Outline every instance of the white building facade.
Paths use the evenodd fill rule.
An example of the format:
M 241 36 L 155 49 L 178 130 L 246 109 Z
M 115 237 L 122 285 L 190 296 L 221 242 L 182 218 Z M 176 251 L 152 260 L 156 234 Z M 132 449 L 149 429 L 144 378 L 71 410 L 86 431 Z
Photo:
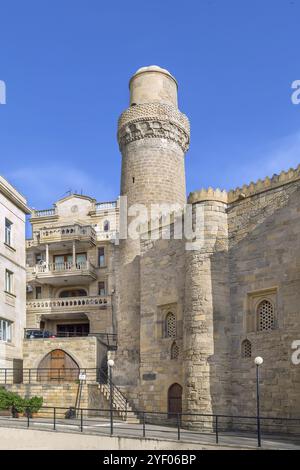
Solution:
M 24 329 L 26 321 L 26 279 L 25 256 L 25 230 L 26 214 L 30 213 L 26 200 L 19 192 L 2 177 L 0 175 L 0 368 L 17 369 L 22 366 Z

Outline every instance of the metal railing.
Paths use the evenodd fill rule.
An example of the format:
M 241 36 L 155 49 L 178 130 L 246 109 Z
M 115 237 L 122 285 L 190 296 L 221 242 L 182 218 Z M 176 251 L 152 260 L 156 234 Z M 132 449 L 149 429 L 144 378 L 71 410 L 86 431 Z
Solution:
M 117 349 L 117 334 L 113 333 L 100 332 L 68 331 L 57 332 L 53 332 L 46 330 L 42 330 L 38 328 L 24 328 L 24 339 L 32 340 L 41 339 L 69 338 L 94 336 L 107 346 L 112 350 Z
M 44 429 L 68 432 L 90 432 L 94 434 L 124 437 L 133 437 L 165 439 L 213 445 L 232 446 L 237 444 L 242 447 L 252 447 L 259 446 L 273 448 L 286 448 L 291 444 L 291 448 L 300 448 L 300 418 L 288 418 L 260 417 L 260 425 L 263 432 L 263 442 L 259 441 L 256 416 L 240 416 L 220 414 L 180 413 L 169 413 L 140 411 L 137 420 L 133 411 L 127 411 L 127 422 L 123 424 L 122 420 L 115 409 L 105 408 L 98 409 L 94 408 L 56 407 L 42 406 L 38 412 L 29 406 L 21 414 L 16 410 L 7 410 L 7 416 L 0 416 L 0 426 L 11 426 L 19 428 Z
M 112 391 L 114 407 L 120 411 L 125 411 L 125 419 L 127 418 L 127 414 L 129 407 L 129 403 L 127 398 L 119 388 L 111 381 L 109 376 L 106 372 L 99 368 L 98 373 L 98 377 L 97 381 L 102 385 L 102 391 L 108 400 Z
M 51 383 L 70 382 L 78 382 L 81 376 L 85 382 L 99 382 L 99 369 L 95 368 L 72 368 L 35 368 L 37 369 L 29 368 L 0 368 L 0 385 L 19 384 Z
M 117 334 L 113 333 L 106 333 L 100 332 L 102 333 L 90 333 L 90 335 L 95 336 L 103 343 L 107 346 L 109 350 L 116 350 L 118 345 L 117 340 Z

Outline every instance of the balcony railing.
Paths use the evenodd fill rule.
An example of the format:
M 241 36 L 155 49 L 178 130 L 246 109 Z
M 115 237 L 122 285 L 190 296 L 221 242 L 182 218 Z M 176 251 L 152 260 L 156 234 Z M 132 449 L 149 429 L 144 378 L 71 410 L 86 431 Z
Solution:
M 27 280 L 29 281 L 35 279 L 35 278 L 40 280 L 54 278 L 61 278 L 65 276 L 87 276 L 91 278 L 96 279 L 96 267 L 88 260 L 84 262 L 78 262 L 74 264 L 72 262 L 56 263 L 50 263 L 48 264 L 44 263 L 38 264 L 32 267 L 28 265 L 26 269 L 27 275 Z
M 61 298 L 43 299 L 39 299 L 31 300 L 27 301 L 26 306 L 27 310 L 34 311 L 43 311 L 47 310 L 62 311 L 70 310 L 75 311 L 81 310 L 94 309 L 98 307 L 106 306 L 110 305 L 110 296 L 81 296 L 79 297 L 69 297 Z
M 43 228 L 43 229 L 35 231 L 33 234 L 33 238 L 26 240 L 26 248 L 29 248 L 33 246 L 37 246 L 40 244 L 59 242 L 74 241 L 72 240 L 89 242 L 91 244 L 95 245 L 96 241 L 96 233 L 94 228 L 90 225 L 71 224 L 73 225 L 67 225 L 56 227 Z
M 74 272 L 95 269 L 95 268 L 90 261 L 86 261 L 77 263 L 73 264 L 72 262 L 56 263 L 50 263 L 47 265 L 46 263 L 38 264 L 36 266 L 36 270 L 38 273 L 42 273 L 53 272 L 59 273 L 67 271 L 67 272 L 71 271 Z
M 47 228 L 40 230 L 39 235 L 40 243 L 46 243 L 52 241 L 64 241 L 72 239 L 81 240 L 91 240 L 94 244 L 96 240 L 96 233 L 94 229 L 90 225 L 82 226 L 78 224 L 69 225 L 58 227 Z
M 100 240 L 115 240 L 117 237 L 117 232 L 115 231 L 109 230 L 111 231 L 97 231 L 97 239 Z
M 33 210 L 32 213 L 32 217 L 47 217 L 56 215 L 57 211 L 56 212 L 56 208 L 49 208 L 51 209 L 37 210 Z
M 111 210 L 116 208 L 117 206 L 117 202 L 115 201 L 112 201 L 108 202 L 100 202 L 95 204 L 95 208 L 96 212 L 98 212 L 104 210 Z

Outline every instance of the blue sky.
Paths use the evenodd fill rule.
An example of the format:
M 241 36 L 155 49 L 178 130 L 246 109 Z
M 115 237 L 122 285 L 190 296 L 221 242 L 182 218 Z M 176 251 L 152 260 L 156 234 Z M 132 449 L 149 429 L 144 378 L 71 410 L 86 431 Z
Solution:
M 116 139 L 117 116 L 128 106 L 128 79 L 140 66 L 157 64 L 170 70 L 179 81 L 179 101 L 181 110 L 189 116 L 191 123 L 191 146 L 186 158 L 187 192 L 209 186 L 229 189 L 298 165 L 300 161 L 300 107 L 291 103 L 291 82 L 300 78 L 299 57 L 300 31 L 300 0 L 159 0 L 126 2 L 119 0 L 108 2 L 97 0 L 0 0 L 0 79 L 5 81 L 7 89 L 7 105 L 0 105 L 0 173 L 11 181 L 27 198 L 33 208 L 47 208 L 70 189 L 84 192 L 100 200 L 111 200 L 119 194 L 121 160 Z

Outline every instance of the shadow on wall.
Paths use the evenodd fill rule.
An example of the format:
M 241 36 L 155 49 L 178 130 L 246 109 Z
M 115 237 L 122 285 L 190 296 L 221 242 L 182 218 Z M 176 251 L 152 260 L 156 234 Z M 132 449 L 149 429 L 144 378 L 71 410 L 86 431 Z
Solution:
M 300 405 L 299 382 L 300 366 L 294 365 L 291 360 L 292 351 L 291 346 L 293 340 L 300 339 L 300 318 L 299 314 L 300 296 L 300 183 L 293 183 L 276 190 L 247 199 L 231 207 L 228 212 L 229 232 L 229 252 L 216 252 L 211 258 L 214 353 L 209 359 L 210 367 L 210 386 L 213 413 L 255 416 L 256 412 L 256 380 L 254 358 L 259 355 L 263 357 L 264 362 L 261 368 L 261 414 L 265 416 L 290 417 L 300 417 Z M 246 316 L 258 314 L 250 311 L 247 301 L 252 292 L 264 298 L 263 290 L 271 287 L 275 289 L 276 294 L 275 317 L 275 329 L 268 331 L 257 331 L 257 327 L 249 327 Z M 241 345 L 246 338 L 251 344 L 251 357 L 242 357 Z

